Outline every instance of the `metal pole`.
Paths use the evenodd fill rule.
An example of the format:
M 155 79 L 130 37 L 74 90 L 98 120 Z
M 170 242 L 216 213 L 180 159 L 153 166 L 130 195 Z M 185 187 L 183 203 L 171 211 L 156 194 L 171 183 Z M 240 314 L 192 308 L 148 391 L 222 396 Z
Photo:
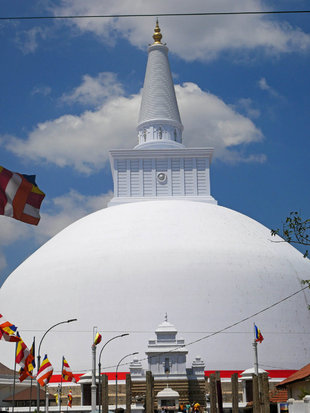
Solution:
M 119 338 L 130 335 L 128 334 L 130 333 L 123 333 L 125 334 L 118 335 L 108 340 L 103 346 L 99 354 L 98 372 L 99 376 L 99 413 L 101 412 L 102 395 L 101 380 L 101 356 L 102 352 L 108 343 L 109 343 L 113 340 Z
M 115 400 L 115 410 L 117 409 L 118 395 L 118 385 L 117 380 L 118 368 L 121 362 L 127 357 L 138 354 L 138 352 L 133 352 L 135 353 L 131 353 L 124 356 L 118 363 L 116 367 L 116 383 Z
M 254 324 L 254 340 L 253 344 L 254 352 L 254 371 L 256 376 L 258 376 L 258 361 L 257 344 L 256 339 L 255 326 L 255 322 Z
M 15 401 L 15 392 L 16 376 L 16 356 L 17 352 L 18 342 L 16 342 L 15 349 L 14 366 L 13 384 L 13 400 L 12 409 L 12 413 L 14 413 Z
M 32 400 L 32 393 L 33 379 L 31 375 L 30 393 L 29 406 L 29 412 L 31 412 Z
M 91 394 L 91 409 L 93 413 L 96 411 L 96 346 L 94 343 L 92 346 L 92 375 Z
M 53 325 L 47 330 L 46 331 L 40 341 L 38 349 L 37 360 L 37 377 L 39 371 L 41 362 L 40 361 L 41 359 L 40 354 L 40 350 L 42 342 L 48 332 L 52 329 L 61 324 L 69 323 L 75 321 L 77 321 L 77 319 L 71 319 L 57 323 Z M 40 409 L 40 385 L 38 381 L 37 383 L 37 413 L 39 413 Z
M 48 406 L 49 398 L 49 394 L 47 390 L 47 385 L 45 385 L 45 412 L 48 413 Z
M 63 375 L 64 359 L 64 355 L 62 358 L 61 376 L 60 390 L 59 388 L 58 391 L 59 389 L 58 401 L 59 409 L 59 413 L 61 412 L 61 403 L 62 387 Z

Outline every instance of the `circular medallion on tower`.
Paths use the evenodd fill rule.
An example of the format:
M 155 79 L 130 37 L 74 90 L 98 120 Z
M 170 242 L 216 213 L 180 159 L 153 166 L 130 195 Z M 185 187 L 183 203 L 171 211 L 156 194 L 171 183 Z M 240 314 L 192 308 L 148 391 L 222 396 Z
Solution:
M 167 174 L 163 172 L 159 172 L 157 175 L 157 179 L 159 183 L 164 184 L 167 182 Z

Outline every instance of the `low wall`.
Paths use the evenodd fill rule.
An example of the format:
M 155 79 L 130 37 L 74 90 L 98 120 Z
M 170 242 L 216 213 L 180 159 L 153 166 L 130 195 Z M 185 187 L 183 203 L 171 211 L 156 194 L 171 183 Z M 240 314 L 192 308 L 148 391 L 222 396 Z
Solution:
M 310 413 L 310 396 L 308 395 L 304 397 L 303 400 L 288 399 L 288 409 L 289 413 Z

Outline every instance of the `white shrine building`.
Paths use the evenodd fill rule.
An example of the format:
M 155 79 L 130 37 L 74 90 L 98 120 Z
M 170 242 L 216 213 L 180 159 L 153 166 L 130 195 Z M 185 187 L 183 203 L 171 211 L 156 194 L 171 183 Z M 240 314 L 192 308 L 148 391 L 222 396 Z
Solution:
M 203 360 L 198 356 L 193 360 L 191 368 L 187 368 L 187 357 L 188 351 L 186 348 L 185 339 L 177 337 L 177 330 L 174 325 L 169 322 L 166 314 L 165 321 L 158 325 L 155 331 L 156 337 L 149 340 L 146 353 L 148 362 L 148 366 L 147 370 L 151 371 L 155 380 L 180 380 L 189 379 L 204 380 L 204 374 L 205 364 Z M 145 371 L 137 357 L 131 363 L 129 367 L 131 375 L 133 381 L 145 380 Z

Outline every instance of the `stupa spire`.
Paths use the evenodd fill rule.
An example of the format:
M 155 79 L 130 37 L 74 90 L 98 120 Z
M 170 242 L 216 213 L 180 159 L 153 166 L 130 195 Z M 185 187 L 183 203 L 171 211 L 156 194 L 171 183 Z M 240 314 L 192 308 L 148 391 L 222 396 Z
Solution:
M 146 148 L 160 145 L 162 147 L 183 147 L 182 142 L 182 135 L 183 127 L 180 116 L 170 67 L 168 57 L 168 49 L 166 45 L 161 42 L 162 36 L 157 18 L 153 36 L 155 42 L 148 47 L 148 58 L 144 83 L 137 130 L 139 143 L 137 148 Z

